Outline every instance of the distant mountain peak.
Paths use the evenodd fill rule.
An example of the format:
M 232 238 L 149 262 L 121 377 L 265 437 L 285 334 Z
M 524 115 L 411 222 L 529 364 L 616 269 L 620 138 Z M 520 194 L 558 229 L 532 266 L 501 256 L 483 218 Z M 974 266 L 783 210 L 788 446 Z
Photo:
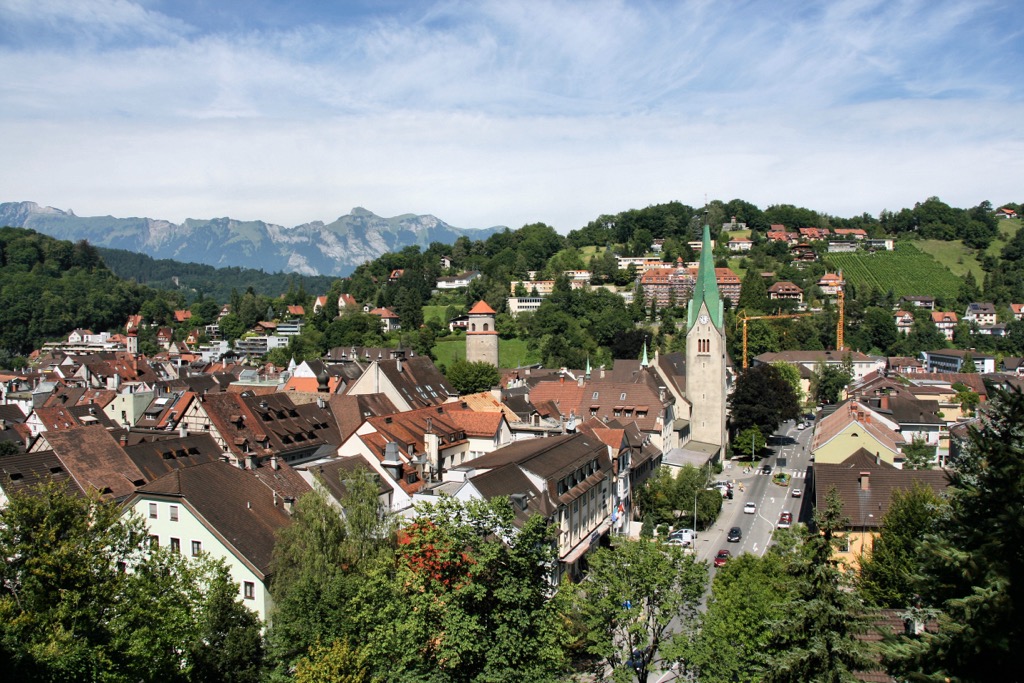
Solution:
M 0 225 L 27 228 L 61 239 L 76 241 L 84 239 L 97 246 L 131 251 L 157 258 L 166 258 L 221 267 L 233 266 L 262 269 L 268 272 L 296 272 L 306 275 L 348 275 L 361 263 L 375 259 L 384 253 L 416 244 L 425 247 L 434 242 L 450 244 L 463 235 L 473 239 L 483 239 L 506 228 L 500 226 L 482 229 L 464 229 L 453 227 L 432 215 L 405 214 L 385 219 L 362 207 L 355 207 L 349 213 L 328 224 L 318 220 L 290 228 L 261 221 L 241 221 L 225 217 L 202 219 L 187 219 L 180 225 L 164 220 L 145 218 L 116 218 L 112 216 L 77 217 L 73 212 L 38 205 L 33 202 L 0 203 Z

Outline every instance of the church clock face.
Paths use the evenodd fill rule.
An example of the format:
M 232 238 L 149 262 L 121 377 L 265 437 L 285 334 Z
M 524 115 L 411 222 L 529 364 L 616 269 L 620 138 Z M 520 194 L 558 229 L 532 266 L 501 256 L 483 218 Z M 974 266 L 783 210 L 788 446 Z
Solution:
M 709 317 L 705 314 L 701 314 L 698 319 L 698 322 L 702 325 L 706 325 L 709 321 Z

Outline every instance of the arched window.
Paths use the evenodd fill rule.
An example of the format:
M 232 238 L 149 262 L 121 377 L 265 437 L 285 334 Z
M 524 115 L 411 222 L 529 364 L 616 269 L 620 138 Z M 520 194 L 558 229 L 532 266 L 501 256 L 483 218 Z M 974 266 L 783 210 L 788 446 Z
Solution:
M 471 331 L 475 332 L 476 330 L 476 325 L 477 324 L 473 323 L 471 325 Z
M 489 330 L 489 326 L 487 322 L 483 323 L 483 331 L 485 331 L 485 332 Z

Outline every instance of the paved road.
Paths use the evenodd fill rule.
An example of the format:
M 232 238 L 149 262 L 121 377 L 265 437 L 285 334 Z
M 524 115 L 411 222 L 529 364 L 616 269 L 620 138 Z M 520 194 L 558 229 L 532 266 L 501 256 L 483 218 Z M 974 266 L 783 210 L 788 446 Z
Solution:
M 723 499 L 723 509 L 714 527 L 701 533 L 698 539 L 696 551 L 700 559 L 712 561 L 718 550 L 724 548 L 730 550 L 734 556 L 745 551 L 763 555 L 769 545 L 781 512 L 791 511 L 796 521 L 805 521 L 803 510 L 803 498 L 791 498 L 792 489 L 799 488 L 805 492 L 810 458 L 806 449 L 811 437 L 813 422 L 808 429 L 798 430 L 794 422 L 783 425 L 769 443 L 775 454 L 760 463 L 772 465 L 772 474 L 782 471 L 791 475 L 790 486 L 784 487 L 772 483 L 772 476 L 762 474 L 760 469 L 746 470 L 731 463 L 726 463 L 726 468 L 718 478 L 734 482 L 734 499 Z M 726 542 L 727 531 L 737 525 L 744 532 L 740 543 Z M 754 502 L 757 508 L 756 514 L 745 514 L 742 507 L 749 502 Z M 785 467 L 777 466 L 780 458 L 784 459 Z

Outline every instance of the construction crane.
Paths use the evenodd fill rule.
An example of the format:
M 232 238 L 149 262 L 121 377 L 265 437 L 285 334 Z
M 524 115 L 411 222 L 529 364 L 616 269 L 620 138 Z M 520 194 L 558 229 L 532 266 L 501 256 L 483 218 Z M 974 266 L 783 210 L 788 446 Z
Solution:
M 795 318 L 815 315 L 811 313 L 779 314 L 772 315 L 752 316 L 746 316 L 745 311 L 740 319 L 742 322 L 743 346 L 742 348 L 743 360 L 742 366 L 745 371 L 748 367 L 748 334 L 747 321 L 752 320 L 777 319 Z M 841 287 L 838 291 L 838 314 L 836 338 L 836 347 L 838 351 L 842 351 L 844 347 L 844 292 Z
M 744 315 L 740 319 L 742 322 L 742 338 L 743 344 L 742 351 L 743 361 L 742 366 L 745 371 L 748 367 L 748 329 L 747 324 L 749 320 L 782 319 L 804 317 L 815 315 L 812 313 L 779 314 L 772 315 L 752 316 L 746 316 L 744 311 Z

